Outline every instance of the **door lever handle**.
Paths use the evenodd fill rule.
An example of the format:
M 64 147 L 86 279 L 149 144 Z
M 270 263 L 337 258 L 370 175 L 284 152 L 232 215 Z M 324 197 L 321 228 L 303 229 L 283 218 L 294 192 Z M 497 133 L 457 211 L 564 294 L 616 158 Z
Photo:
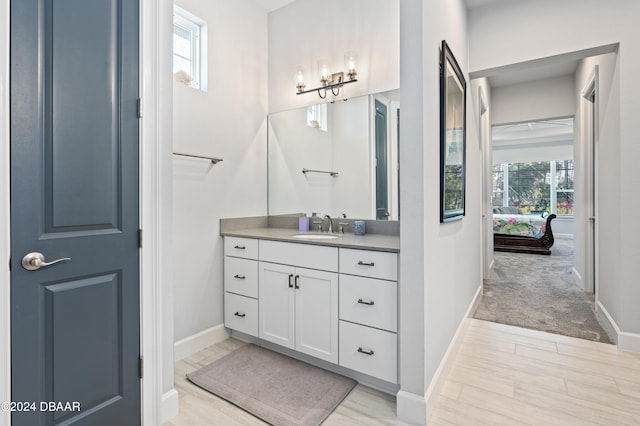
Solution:
M 22 265 L 24 269 L 29 270 L 37 270 L 45 266 L 49 266 L 59 262 L 71 260 L 71 258 L 63 258 L 55 260 L 50 262 L 45 262 L 44 254 L 37 252 L 33 252 L 25 255 L 22 260 Z

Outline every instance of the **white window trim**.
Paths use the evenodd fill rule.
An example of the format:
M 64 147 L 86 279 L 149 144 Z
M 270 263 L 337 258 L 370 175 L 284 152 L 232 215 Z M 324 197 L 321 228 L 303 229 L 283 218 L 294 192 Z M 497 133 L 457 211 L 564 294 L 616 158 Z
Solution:
M 178 6 L 174 4 L 174 25 L 179 25 L 193 32 L 197 41 L 191 45 L 192 53 L 193 72 L 191 76 L 193 80 L 191 87 L 198 89 L 202 91 L 207 91 L 207 40 L 208 34 L 206 21 Z M 172 50 L 172 57 L 176 55 Z

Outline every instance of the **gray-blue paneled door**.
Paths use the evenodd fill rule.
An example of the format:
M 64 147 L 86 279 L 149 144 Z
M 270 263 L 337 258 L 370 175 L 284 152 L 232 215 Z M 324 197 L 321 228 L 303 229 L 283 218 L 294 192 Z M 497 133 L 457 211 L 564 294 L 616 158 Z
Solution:
M 12 399 L 17 402 L 29 402 L 33 411 L 12 413 L 12 425 L 135 425 L 141 423 L 139 366 L 140 344 L 139 250 L 138 245 L 139 201 L 139 126 L 136 107 L 139 91 L 139 6 L 136 0 L 15 0 L 11 2 L 11 254 L 11 307 Z M 47 266 L 32 253 L 42 253 L 45 262 L 66 258 L 70 259 Z

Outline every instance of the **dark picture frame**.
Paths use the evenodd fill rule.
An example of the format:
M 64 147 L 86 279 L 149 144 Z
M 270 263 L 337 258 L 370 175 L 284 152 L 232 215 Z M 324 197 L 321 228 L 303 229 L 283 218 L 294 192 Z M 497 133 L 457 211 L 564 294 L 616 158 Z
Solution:
M 443 40 L 440 55 L 440 223 L 461 219 L 465 216 L 466 147 L 466 81 L 456 60 L 445 40 Z

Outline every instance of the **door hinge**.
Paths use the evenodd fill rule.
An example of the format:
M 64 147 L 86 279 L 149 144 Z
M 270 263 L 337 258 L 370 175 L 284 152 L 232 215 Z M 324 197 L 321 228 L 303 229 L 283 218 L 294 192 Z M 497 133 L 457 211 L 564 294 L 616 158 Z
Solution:
M 142 379 L 143 377 L 144 366 L 144 362 L 142 357 L 140 357 L 139 360 L 139 378 Z
M 142 231 L 140 228 L 138 231 L 138 244 L 139 248 L 142 248 Z
M 142 102 L 141 98 L 138 98 L 137 103 L 137 116 L 138 118 L 142 118 Z

